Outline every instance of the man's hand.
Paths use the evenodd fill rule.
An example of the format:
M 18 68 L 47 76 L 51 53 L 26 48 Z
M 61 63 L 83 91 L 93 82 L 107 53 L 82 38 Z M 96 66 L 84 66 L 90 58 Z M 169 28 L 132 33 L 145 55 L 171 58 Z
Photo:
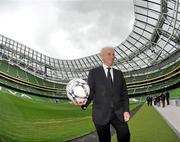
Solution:
M 130 116 L 129 112 L 124 112 L 124 120 L 125 122 L 129 121 L 130 117 Z
M 88 99 L 79 99 L 79 100 L 75 102 L 76 101 L 71 102 L 75 105 L 81 106 L 86 104 L 87 100 Z

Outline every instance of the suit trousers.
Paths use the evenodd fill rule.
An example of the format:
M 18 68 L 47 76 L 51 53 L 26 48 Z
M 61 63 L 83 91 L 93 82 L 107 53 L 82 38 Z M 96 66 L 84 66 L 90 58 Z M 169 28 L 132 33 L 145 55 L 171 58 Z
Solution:
M 117 138 L 118 142 L 130 142 L 130 134 L 128 126 L 129 125 L 125 122 L 123 122 L 117 118 L 115 114 L 112 114 L 111 119 L 108 123 L 104 125 L 96 124 L 95 125 L 99 140 L 99 142 L 111 142 L 111 140 L 110 125 L 111 125 L 115 128 L 117 136 Z

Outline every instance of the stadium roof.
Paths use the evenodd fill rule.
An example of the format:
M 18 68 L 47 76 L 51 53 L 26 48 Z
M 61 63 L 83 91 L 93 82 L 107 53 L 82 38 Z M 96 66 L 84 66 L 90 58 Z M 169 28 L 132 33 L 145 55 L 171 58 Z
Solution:
M 120 69 L 124 72 L 128 72 L 145 68 L 150 67 L 159 63 L 173 55 L 175 53 L 179 52 L 180 46 L 180 4 L 179 0 L 134 0 L 134 7 L 135 19 L 134 26 L 132 31 L 125 41 L 121 43 L 115 47 L 116 56 L 115 67 Z M 51 80 L 64 82 L 76 77 L 81 78 L 87 78 L 88 70 L 95 67 L 101 65 L 101 60 L 99 54 L 94 55 L 78 59 L 72 60 L 61 60 L 49 57 L 31 49 L 28 47 L 6 37 L 0 34 L 0 49 L 1 57 L 20 66 L 24 69 L 30 72 L 47 79 Z

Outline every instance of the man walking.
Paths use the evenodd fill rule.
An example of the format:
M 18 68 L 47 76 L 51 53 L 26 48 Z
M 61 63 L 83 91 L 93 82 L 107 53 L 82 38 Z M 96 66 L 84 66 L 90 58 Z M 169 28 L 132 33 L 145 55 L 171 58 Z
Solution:
M 115 59 L 115 54 L 114 49 L 110 47 L 106 47 L 101 50 L 101 58 L 103 63 L 102 66 L 90 70 L 88 78 L 88 83 L 90 87 L 90 94 L 88 99 L 84 101 L 84 105 L 80 106 L 84 109 L 89 105 L 92 100 L 93 100 L 92 118 L 97 131 L 98 137 L 100 142 L 111 142 L 110 125 L 111 125 L 115 128 L 117 135 L 118 142 L 130 142 L 130 134 L 127 122 L 130 118 L 129 109 L 129 101 L 126 84 L 124 77 L 121 71 L 113 68 L 113 64 Z

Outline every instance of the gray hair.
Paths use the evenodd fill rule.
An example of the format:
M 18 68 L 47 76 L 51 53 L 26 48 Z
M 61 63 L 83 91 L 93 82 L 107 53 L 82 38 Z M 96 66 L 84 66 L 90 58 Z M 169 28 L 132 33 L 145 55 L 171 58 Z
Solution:
M 100 50 L 100 56 L 102 56 L 104 52 L 104 50 L 109 49 L 113 49 L 114 51 L 114 48 L 109 46 L 107 47 L 105 47 Z

